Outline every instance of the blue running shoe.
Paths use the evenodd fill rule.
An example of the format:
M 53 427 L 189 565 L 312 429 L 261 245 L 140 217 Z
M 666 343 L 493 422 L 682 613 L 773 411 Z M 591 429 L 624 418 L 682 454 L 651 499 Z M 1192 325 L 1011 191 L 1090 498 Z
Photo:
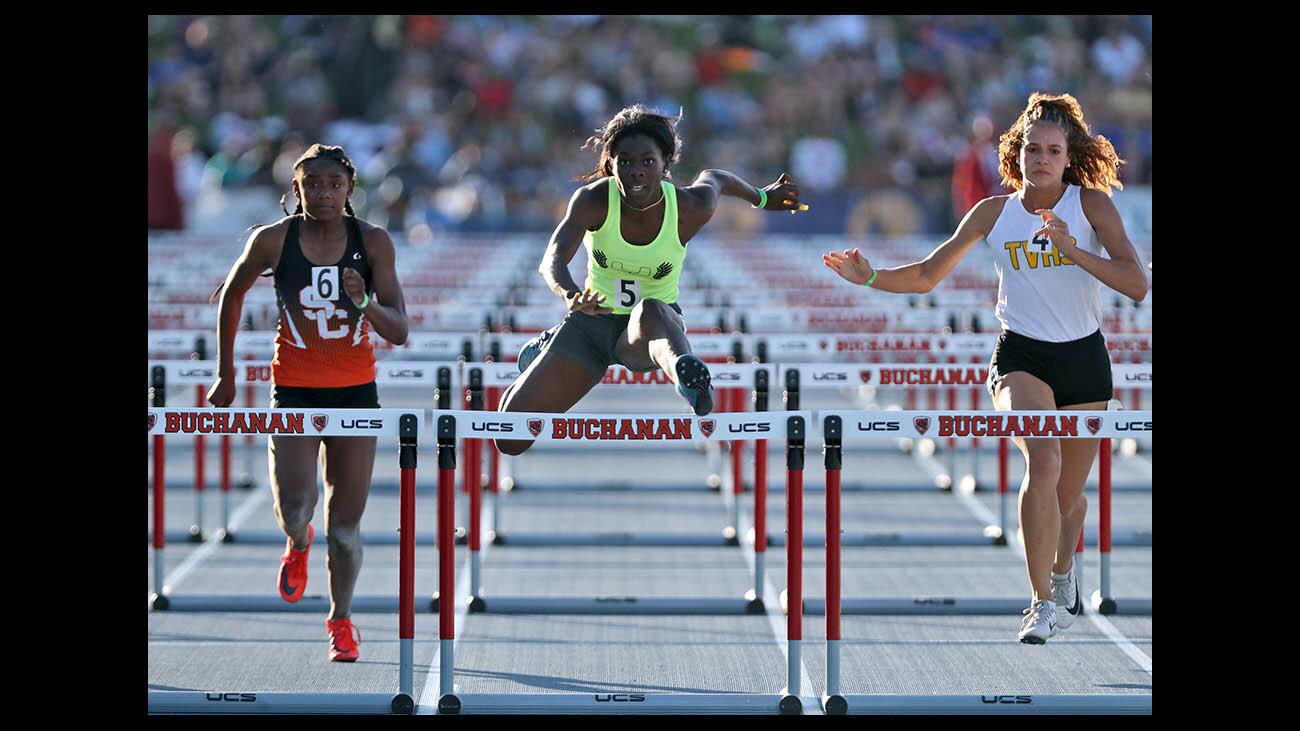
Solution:
M 698 417 L 709 414 L 713 407 L 711 375 L 706 364 L 696 356 L 688 354 L 679 357 L 675 365 L 677 380 L 677 391 L 691 406 Z
M 545 348 L 561 325 L 556 325 L 531 339 L 522 346 L 518 354 L 517 363 L 520 373 L 524 372 L 535 359 Z

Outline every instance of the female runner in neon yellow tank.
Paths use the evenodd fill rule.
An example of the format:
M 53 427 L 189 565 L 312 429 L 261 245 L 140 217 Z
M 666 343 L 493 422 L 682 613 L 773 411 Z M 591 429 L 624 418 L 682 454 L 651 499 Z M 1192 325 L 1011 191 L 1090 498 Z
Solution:
M 564 413 L 600 382 L 608 366 L 617 362 L 638 373 L 662 368 L 698 416 L 712 412 L 712 390 L 708 368 L 691 352 L 677 300 L 679 280 L 687 244 L 712 217 L 720 196 L 731 195 L 768 211 L 792 211 L 800 209 L 799 189 L 785 174 L 761 190 L 724 170 L 704 170 L 689 187 L 679 187 L 670 180 L 669 166 L 680 158 L 681 141 L 674 126 L 678 120 L 636 105 L 621 111 L 586 142 L 601 155 L 596 168 L 578 180 L 589 183 L 573 193 L 566 215 L 554 232 L 538 269 L 550 290 L 567 302 L 568 312 L 561 324 L 524 345 L 518 360 L 522 374 L 502 397 L 500 411 Z M 586 282 L 580 289 L 568 271 L 568 264 L 584 243 L 589 255 Z M 500 451 L 519 455 L 532 445 L 531 441 L 497 440 Z

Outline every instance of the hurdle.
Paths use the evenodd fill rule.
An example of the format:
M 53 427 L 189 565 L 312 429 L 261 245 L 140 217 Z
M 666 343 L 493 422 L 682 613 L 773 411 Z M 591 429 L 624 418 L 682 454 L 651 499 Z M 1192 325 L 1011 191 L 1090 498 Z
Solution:
M 150 433 L 159 449 L 165 434 L 200 433 L 205 424 L 214 428 L 212 433 L 241 434 L 251 425 L 264 426 L 266 433 L 306 434 L 309 425 L 317 434 L 332 436 L 357 436 L 357 421 L 381 420 L 380 432 L 398 435 L 401 490 L 399 593 L 396 603 L 399 613 L 399 664 L 397 693 L 304 693 L 244 691 L 148 691 L 148 712 L 168 714 L 232 714 L 375 713 L 410 714 L 414 711 L 413 675 L 414 659 L 414 550 L 416 457 L 424 414 L 392 410 L 340 409 L 305 411 L 288 409 L 252 410 L 169 409 L 161 407 L 149 409 Z M 154 532 L 155 592 L 150 601 L 154 611 L 250 611 L 246 608 L 228 608 L 230 604 L 199 596 L 182 597 L 169 595 L 162 583 L 164 534 L 160 527 Z M 155 495 L 162 490 L 161 461 L 155 452 Z
M 932 360 L 930 364 L 908 363 L 889 364 L 888 368 L 951 367 L 956 364 L 933 363 L 936 356 L 946 356 L 949 360 L 969 356 L 971 368 L 986 361 L 997 343 L 998 334 L 929 332 L 867 333 L 828 332 L 801 334 L 761 334 L 744 336 L 747 351 L 754 353 L 760 362 L 777 362 L 788 368 L 800 364 L 824 364 L 872 357 L 872 366 L 878 365 L 874 360 L 882 356 L 916 359 L 923 356 Z M 1113 370 L 1117 398 L 1121 389 L 1136 394 L 1150 390 L 1150 363 L 1140 364 L 1141 359 L 1150 355 L 1152 347 L 1151 333 L 1105 333 L 1106 345 L 1116 366 Z M 957 475 L 955 450 L 947 450 L 948 469 L 932 484 L 928 482 L 885 484 L 845 483 L 843 491 L 928 491 L 938 488 L 946 491 L 959 484 L 971 493 L 985 489 L 978 478 L 981 450 L 977 448 L 978 439 L 971 439 L 971 469 L 963 475 Z M 859 383 L 850 371 L 843 380 L 831 373 L 823 374 L 826 382 L 806 378 L 808 388 L 855 387 L 873 389 L 881 386 L 906 388 L 905 410 L 916 410 L 915 383 Z M 1112 484 L 1112 491 L 1150 492 L 1150 483 Z M 944 384 L 928 384 L 929 409 L 938 410 L 938 391 Z M 972 410 L 976 408 L 984 386 L 980 384 L 970 384 Z M 956 391 L 949 390 L 949 409 L 956 409 Z M 909 453 L 917 445 L 901 440 L 899 447 Z M 935 444 L 928 440 L 922 446 L 924 451 L 932 450 Z M 1098 488 L 1094 482 L 1087 489 L 1095 492 Z M 949 321 L 948 328 L 955 329 L 957 324 Z
M 1103 440 L 1140 429 L 1147 435 L 1151 432 L 1151 412 L 1079 411 L 959 412 L 937 411 L 906 412 L 900 411 L 828 411 L 819 412 L 826 452 L 827 548 L 828 585 L 826 599 L 805 599 L 805 611 L 810 614 L 940 614 L 985 615 L 1017 614 L 1027 605 L 1023 597 L 999 598 L 971 598 L 924 596 L 843 599 L 839 595 L 839 549 L 844 543 L 840 540 L 839 507 L 843 442 L 851 436 L 860 439 L 880 438 L 878 430 L 862 426 L 885 422 L 897 427 L 896 431 L 916 438 L 932 433 L 938 436 L 966 436 L 957 425 L 982 420 L 992 428 L 1003 431 L 1032 429 L 1040 436 L 1064 438 L 1099 438 Z M 1107 599 L 1108 612 L 1135 615 L 1151 615 L 1151 598 L 1132 598 L 1119 601 L 1110 596 L 1108 580 L 1096 601 Z M 1104 536 L 1108 529 L 1109 511 L 1099 527 Z M 1103 563 L 1109 574 L 1108 557 Z
M 876 364 L 846 365 L 805 363 L 780 365 L 781 373 L 797 375 L 792 382 L 787 374 L 787 389 L 793 382 L 796 388 L 842 388 L 845 383 L 874 383 L 890 385 L 902 383 L 919 388 L 942 388 L 954 384 L 982 383 L 988 376 L 988 368 L 974 365 L 942 366 L 903 366 Z M 1008 492 L 1008 449 L 1003 437 L 998 444 L 999 480 L 999 523 L 986 525 L 969 533 L 900 532 L 884 531 L 845 535 L 842 540 L 844 545 L 863 546 L 911 545 L 918 546 L 1006 545 L 1006 503 Z M 901 439 L 896 415 L 908 412 L 888 411 L 896 418 L 859 425 L 864 431 L 877 432 L 880 438 Z M 1120 546 L 1152 546 L 1151 531 L 1132 531 L 1116 537 L 1107 532 L 1109 544 Z M 1119 364 L 1112 367 L 1115 378 L 1140 374 L 1147 390 L 1151 385 L 1151 364 Z M 1098 481 L 1105 481 L 1101 498 L 1109 508 L 1111 489 L 1110 460 L 1108 456 L 1101 464 Z M 825 538 L 817 534 L 808 534 L 809 545 L 821 545 Z M 944 476 L 936 470 L 935 485 Z M 1098 540 L 1090 540 L 1089 545 L 1098 545 Z M 860 488 L 856 491 L 876 492 Z
M 164 399 L 168 387 L 195 386 L 199 397 L 198 409 L 203 409 L 203 390 L 215 379 L 218 367 L 216 361 L 149 361 L 151 400 Z M 222 516 L 221 527 L 216 534 L 223 543 L 238 543 L 248 545 L 274 545 L 283 543 L 285 536 L 278 531 L 256 530 L 231 531 L 230 526 L 230 434 L 221 434 L 221 471 Z M 451 368 L 440 363 L 384 361 L 376 365 L 376 384 L 388 387 L 395 386 L 436 389 L 439 370 L 451 374 Z M 204 540 L 198 528 L 203 524 L 203 446 L 200 441 L 205 435 L 195 433 L 196 499 L 196 518 L 188 533 L 172 532 L 166 537 L 169 542 L 198 542 Z M 271 369 L 269 361 L 239 361 L 235 374 L 235 384 L 249 386 L 271 383 Z M 398 545 L 401 537 L 391 532 L 366 532 L 361 538 L 366 545 Z M 435 535 L 430 532 L 416 535 L 416 542 L 422 545 L 435 545 Z M 322 532 L 315 537 L 314 544 L 324 545 L 326 539 Z M 253 439 L 254 432 L 244 432 L 245 439 Z M 155 446 L 155 460 L 163 452 Z M 163 402 L 157 401 L 153 406 L 161 406 Z
M 839 485 L 843 461 L 843 442 L 850 433 L 865 437 L 861 430 L 846 430 L 845 424 L 890 420 L 905 432 L 922 437 L 933 423 L 939 436 L 953 435 L 952 422 L 982 414 L 979 412 L 821 412 L 820 416 L 826 468 L 826 589 L 822 606 L 826 630 L 826 690 L 821 702 L 827 714 L 1151 714 L 1150 694 L 1044 695 L 997 695 L 993 696 L 850 694 L 840 692 L 841 614 L 1016 614 L 1024 607 L 1025 598 L 970 600 L 928 597 L 905 599 L 845 600 L 840 594 Z M 1121 433 L 1116 424 L 1136 419 L 1144 422 L 1149 433 L 1150 412 L 1130 412 L 1120 419 L 1111 411 L 1026 411 L 996 413 L 1005 420 L 1019 418 L 1061 438 L 1100 436 L 1105 439 Z M 1086 427 L 1086 433 L 1079 434 L 1080 422 Z M 805 611 L 816 613 L 810 605 Z
M 149 432 L 153 437 L 154 530 L 152 537 L 154 564 L 154 590 L 150 597 L 150 608 L 155 611 L 326 612 L 329 608 L 328 596 L 310 595 L 293 604 L 286 603 L 277 595 L 234 595 L 212 594 L 175 595 L 163 583 L 166 534 L 162 529 L 164 522 L 164 434 L 242 434 L 346 436 L 397 436 L 399 440 L 399 460 L 402 484 L 401 511 L 414 510 L 413 495 L 407 496 L 407 480 L 414 490 L 414 461 L 408 469 L 404 457 L 408 439 L 418 438 L 424 412 L 399 409 L 212 409 L 150 407 L 149 412 Z M 353 599 L 353 613 L 394 613 L 400 610 L 400 597 L 359 595 Z M 398 530 L 399 545 L 415 541 L 414 527 L 409 531 Z M 416 421 L 416 427 L 407 427 L 407 416 Z M 278 543 L 285 541 L 281 532 Z
M 793 603 L 787 618 L 787 687 L 768 694 L 715 693 L 553 694 L 457 694 L 454 679 L 455 626 L 453 540 L 447 527 L 454 523 L 455 440 L 496 438 L 507 424 L 518 438 L 564 443 L 631 438 L 694 441 L 722 438 L 733 432 L 733 427 L 754 421 L 753 417 L 729 414 L 706 417 L 673 415 L 553 414 L 519 412 L 499 413 L 491 417 L 470 411 L 455 411 L 435 414 L 439 448 L 440 589 L 438 599 L 440 619 L 439 714 L 514 714 L 537 713 L 593 714 L 622 713 L 653 714 L 660 713 L 801 714 L 800 666 L 802 575 L 802 541 L 794 540 L 788 549 L 787 588 Z M 752 613 L 751 602 L 740 600 L 639 599 L 632 597 L 569 600 L 570 607 L 560 606 L 566 599 L 517 598 L 482 596 L 479 611 L 501 613 L 591 613 L 602 604 L 608 605 L 602 614 L 665 614 L 696 613 L 723 614 Z M 801 533 L 802 476 L 807 414 L 784 412 L 764 417 L 771 436 L 787 439 L 788 494 L 791 508 L 787 513 L 787 527 L 796 537 Z
M 450 411 L 437 413 L 435 418 L 453 416 L 458 438 L 494 439 L 507 432 L 512 438 L 554 442 L 564 446 L 601 441 L 625 440 L 702 443 L 761 431 L 770 438 L 788 438 L 787 451 L 793 451 L 796 437 L 787 435 L 788 419 L 797 415 L 805 424 L 812 416 L 807 412 L 722 413 L 700 418 L 694 415 L 552 414 L 517 412 Z M 753 587 L 737 598 L 604 596 L 594 597 L 523 597 L 493 596 L 482 587 L 478 557 L 480 545 L 475 527 L 480 521 L 478 514 L 469 516 L 469 537 L 472 596 L 467 599 L 471 613 L 582 614 L 714 615 L 759 614 L 765 610 L 761 599 L 765 543 L 754 543 L 756 566 Z M 797 479 L 802 490 L 802 465 L 800 461 L 797 477 L 790 467 L 789 479 Z M 510 537 L 500 544 L 507 546 L 522 545 Z M 802 517 L 787 515 L 787 521 Z M 477 502 L 470 500 L 471 512 Z
M 742 384 L 753 380 L 743 362 L 745 337 L 736 335 L 690 333 L 692 353 L 707 362 L 713 374 L 715 391 L 715 411 L 725 410 L 723 405 L 730 402 L 729 392 L 742 390 Z M 513 457 L 506 455 L 500 459 L 500 475 L 494 478 L 500 489 L 509 492 L 516 490 L 538 491 L 549 490 L 568 492 L 588 491 L 597 492 L 628 490 L 651 492 L 697 491 L 702 485 L 696 482 L 633 481 L 629 480 L 607 481 L 597 485 L 578 486 L 570 480 L 530 479 L 521 483 L 513 473 Z M 600 385 L 636 386 L 665 385 L 671 389 L 671 382 L 663 372 L 634 373 L 621 366 L 612 366 Z M 484 383 L 490 399 L 492 393 L 503 391 L 519 376 L 515 363 L 503 363 L 466 364 L 467 368 L 484 367 Z M 722 489 L 723 475 L 718 444 L 711 443 L 707 445 L 708 471 L 702 484 L 712 490 Z M 490 333 L 486 341 L 490 347 L 498 347 L 502 353 L 515 353 L 533 335 L 508 333 Z M 769 380 L 775 377 L 775 371 L 769 367 Z M 729 357 L 734 363 L 720 362 Z M 738 363 L 741 368 L 728 368 Z
M 214 332 L 206 330 L 158 330 L 147 333 L 152 361 L 168 360 L 168 356 L 206 360 L 208 338 L 214 337 Z M 269 356 L 274 350 L 275 334 L 241 329 L 236 334 L 236 351 L 245 354 L 245 360 L 253 360 L 256 354 Z M 252 489 L 256 484 L 253 467 L 255 446 L 253 435 L 245 435 L 242 445 L 242 471 L 236 483 L 243 490 Z M 228 515 L 229 487 L 231 481 L 229 460 L 231 447 L 228 436 L 223 436 L 221 442 L 221 487 L 224 513 Z M 245 408 L 255 408 L 255 386 L 251 381 L 243 388 Z M 202 470 L 203 451 L 196 443 L 195 447 L 196 473 Z M 168 538 L 174 542 L 181 540 L 201 541 L 204 537 L 200 529 L 187 539 L 182 536 Z M 195 407 L 205 407 L 204 395 L 200 394 Z M 251 329 L 251 314 L 245 317 L 244 327 Z M 215 377 L 215 371 L 207 383 L 194 383 L 199 387 L 208 386 Z M 195 510 L 200 509 L 202 501 L 198 499 Z M 197 519 L 195 525 L 202 527 L 202 521 Z
M 625 532 L 545 534 L 507 531 L 501 528 L 503 508 L 508 501 L 499 497 L 502 491 L 494 492 L 494 533 L 491 539 L 494 545 L 587 546 L 739 546 L 740 542 L 735 530 L 740 499 L 744 485 L 740 447 L 733 444 L 730 489 L 722 491 L 727 509 L 727 524 L 717 533 L 629 533 Z M 748 379 L 753 385 L 754 393 L 765 392 L 760 400 L 756 395 L 754 403 L 767 404 L 766 389 L 776 367 L 762 364 L 725 364 L 709 363 L 708 367 L 718 387 L 719 404 L 739 408 L 745 399 L 724 395 L 730 392 L 744 393 L 740 385 Z M 477 382 L 484 388 L 503 388 L 519 376 L 516 365 L 508 363 L 486 363 L 466 365 L 472 395 Z M 663 372 L 634 373 L 622 367 L 610 368 L 599 387 L 644 387 L 671 388 L 671 382 Z M 765 428 L 766 422 L 739 422 L 728 427 L 739 430 L 729 434 L 732 442 L 740 441 L 736 437 L 752 438 L 760 434 L 756 431 L 738 431 Z M 655 491 L 680 491 L 680 485 L 653 483 L 649 487 L 629 482 L 618 486 L 621 490 L 649 488 Z M 564 489 L 561 484 L 536 485 L 530 480 L 524 490 L 558 491 Z M 489 419 L 484 424 L 493 429 L 515 429 L 512 439 L 523 430 L 506 422 L 497 423 Z M 501 477 L 500 482 L 511 481 L 514 485 L 510 492 L 521 487 L 511 477 Z M 477 468 L 479 461 L 471 451 L 470 460 Z M 749 412 L 714 411 L 714 415 Z M 699 491 L 703 485 L 697 484 L 687 489 Z M 713 442 L 706 440 L 706 448 Z M 760 504 L 756 509 L 765 510 Z

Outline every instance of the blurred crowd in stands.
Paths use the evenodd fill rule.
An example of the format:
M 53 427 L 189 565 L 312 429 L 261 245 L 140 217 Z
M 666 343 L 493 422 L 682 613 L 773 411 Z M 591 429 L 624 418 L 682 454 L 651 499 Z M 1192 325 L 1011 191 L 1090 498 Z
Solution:
M 893 235 L 949 232 L 973 202 L 1001 190 L 996 171 L 996 142 L 1034 91 L 1070 92 L 1079 99 L 1095 132 L 1109 137 L 1127 163 L 1120 172 L 1126 186 L 1151 184 L 1151 16 L 613 16 L 150 16 L 149 21 L 149 214 L 151 231 L 183 229 L 202 197 L 255 187 L 275 200 L 288 188 L 294 160 L 314 141 L 343 145 L 359 170 L 354 205 L 361 217 L 415 239 L 440 231 L 549 231 L 559 219 L 580 175 L 593 167 L 597 156 L 579 146 L 620 108 L 641 101 L 673 115 L 682 110 L 683 157 L 674 178 L 684 185 L 705 167 L 726 168 L 761 186 L 788 170 L 818 215 L 796 222 L 732 206 L 719 214 L 717 227 L 735 232 L 798 230 Z

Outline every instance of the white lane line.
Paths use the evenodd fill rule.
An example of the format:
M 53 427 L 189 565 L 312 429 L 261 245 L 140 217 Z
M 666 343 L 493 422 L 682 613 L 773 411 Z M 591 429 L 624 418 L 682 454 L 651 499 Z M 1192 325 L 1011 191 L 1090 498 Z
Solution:
M 212 531 L 209 538 L 179 565 L 163 578 L 163 594 L 170 594 L 176 585 L 192 572 L 194 568 L 221 544 L 216 531 Z M 230 532 L 235 533 L 238 527 L 272 495 L 268 486 L 246 497 L 232 513 L 228 528 Z
M 440 669 L 440 651 L 441 645 L 439 641 L 433 654 L 426 678 L 426 682 L 415 709 L 415 715 L 438 715 L 438 701 L 441 696 Z M 471 576 L 470 571 L 470 555 L 467 544 L 467 556 L 458 570 L 458 577 L 454 594 L 456 613 L 454 625 L 453 656 L 455 652 L 457 642 L 462 635 L 464 623 L 469 606 L 468 600 Z M 480 535 L 485 537 L 493 524 L 494 507 L 489 492 L 484 491 L 484 498 L 480 516 Z M 491 541 L 481 541 L 479 554 L 481 570 L 491 545 Z M 453 678 L 453 692 L 458 691 Z
M 765 612 L 787 667 L 789 662 L 789 656 L 787 636 L 787 618 L 781 610 L 779 597 L 765 571 L 763 578 L 763 597 Z M 813 685 L 802 657 L 801 648 L 800 671 L 801 700 L 804 715 L 824 715 L 821 706 L 820 699 L 813 690 Z M 745 507 L 742 503 L 738 510 L 737 527 L 738 534 L 742 539 L 741 546 L 749 571 L 749 576 L 753 576 L 756 569 L 752 541 L 746 546 L 744 537 L 748 536 L 752 528 Z M 724 489 L 724 504 L 728 503 L 728 494 Z M 806 641 L 801 643 L 801 647 L 807 647 Z
M 1151 658 L 1144 653 L 1130 641 L 1103 615 L 1088 609 L 1085 614 L 1106 636 L 1114 642 L 1150 676 L 1152 671 Z
M 1152 671 L 1152 659 L 1144 653 L 1117 629 L 1103 614 L 1090 610 L 1085 610 L 1084 614 L 1093 624 L 1149 675 Z M 953 492 L 971 512 L 981 519 L 996 522 L 996 518 L 988 508 L 975 498 L 958 490 Z M 1008 545 L 1024 560 L 1025 554 L 1019 530 L 1012 531 L 1008 526 L 1009 541 Z M 917 459 L 928 472 L 939 466 L 932 458 L 917 454 Z M 931 463 L 926 465 L 927 460 Z

